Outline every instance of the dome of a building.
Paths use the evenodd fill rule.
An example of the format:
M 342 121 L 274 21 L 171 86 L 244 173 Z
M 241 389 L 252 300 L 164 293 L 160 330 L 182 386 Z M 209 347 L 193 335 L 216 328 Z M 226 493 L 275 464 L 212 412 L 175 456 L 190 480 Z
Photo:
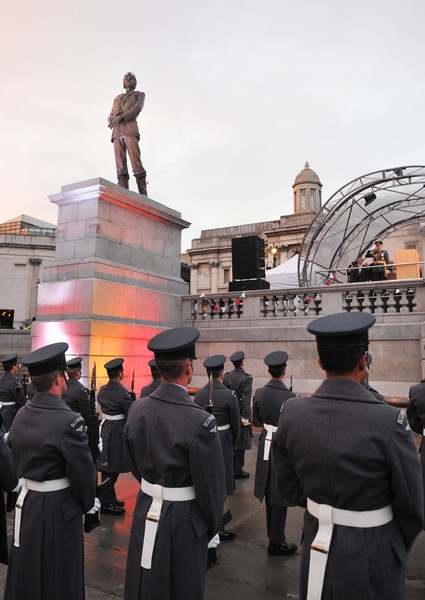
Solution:
M 293 187 L 300 184 L 311 183 L 319 185 L 321 187 L 322 185 L 318 176 L 310 167 L 308 161 L 306 161 L 304 169 L 297 175 L 294 182 Z

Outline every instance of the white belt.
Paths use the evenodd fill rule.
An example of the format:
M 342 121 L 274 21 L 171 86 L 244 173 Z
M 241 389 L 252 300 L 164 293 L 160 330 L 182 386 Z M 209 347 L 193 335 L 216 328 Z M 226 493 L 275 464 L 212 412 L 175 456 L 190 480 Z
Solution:
M 57 491 L 68 487 L 71 485 L 67 477 L 53 480 L 48 480 L 40 482 L 24 478 L 20 478 L 20 483 L 22 487 L 16 503 L 14 530 L 14 546 L 19 547 L 20 543 L 20 530 L 23 504 L 28 491 L 45 492 Z
M 361 528 L 365 528 L 376 527 L 384 525 L 392 520 L 393 516 L 392 506 L 389 505 L 380 509 L 369 511 L 354 511 L 334 508 L 325 504 L 319 504 L 307 498 L 307 511 L 319 520 L 319 528 L 311 546 L 308 585 L 307 600 L 321 600 L 324 579 L 329 549 L 332 537 L 333 525 L 340 525 Z
M 230 428 L 230 424 L 228 422 L 228 424 L 220 426 L 217 426 L 218 431 L 221 431 L 226 430 Z
M 425 436 L 425 427 L 423 430 L 423 436 Z
M 103 420 L 112 420 L 110 421 L 118 420 L 122 420 L 126 418 L 126 415 L 124 414 L 111 415 L 109 414 L 103 414 Z
M 263 426 L 264 428 L 267 432 L 265 440 L 263 460 L 267 461 L 269 460 L 269 456 L 272 438 L 274 433 L 277 431 L 277 427 L 269 424 L 264 423 Z
M 174 488 L 164 487 L 157 484 L 152 484 L 143 479 L 141 480 L 141 490 L 145 493 L 153 498 L 152 503 L 146 516 L 145 531 L 142 553 L 141 566 L 146 569 L 151 569 L 152 559 L 158 525 L 161 514 L 162 504 L 164 500 L 169 501 L 186 501 L 195 499 L 195 492 L 193 486 Z
M 16 405 L 16 402 L 0 402 L 0 409 L 4 406 L 12 406 Z

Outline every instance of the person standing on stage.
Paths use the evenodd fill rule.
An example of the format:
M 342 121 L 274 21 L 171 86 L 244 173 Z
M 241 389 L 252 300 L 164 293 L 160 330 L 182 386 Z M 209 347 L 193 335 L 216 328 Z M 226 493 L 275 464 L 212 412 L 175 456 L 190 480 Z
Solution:
M 102 481 L 110 478 L 114 483 L 102 497 L 101 513 L 118 516 L 125 513 L 125 502 L 117 499 L 115 485 L 120 473 L 124 473 L 130 470 L 124 453 L 123 432 L 129 409 L 133 401 L 131 393 L 120 383 L 124 378 L 123 358 L 115 358 L 104 365 L 110 381 L 99 389 L 97 400 L 103 414 L 103 418 L 100 428 L 101 443 L 100 462 L 100 469 L 102 473 Z
M 65 351 L 69 348 L 67 343 L 54 343 L 32 352 L 21 361 L 27 367 L 36 391 L 35 396 L 17 414 L 12 424 L 8 438 L 13 460 L 22 485 L 16 505 L 12 546 L 5 590 L 5 600 L 29 599 L 35 600 L 84 600 L 83 554 L 84 550 L 82 518 L 83 513 L 96 511 L 100 507 L 95 497 L 97 476 L 88 445 L 88 441 L 82 416 L 72 411 L 61 397 L 67 386 Z
M 283 382 L 289 355 L 283 351 L 275 351 L 270 353 L 264 358 L 264 362 L 267 366 L 271 379 L 264 387 L 256 390 L 254 400 L 254 414 L 257 421 L 263 427 L 259 439 L 254 489 L 254 496 L 261 501 L 265 498 L 266 509 L 267 535 L 269 539 L 268 556 L 287 556 L 296 552 L 297 544 L 286 542 L 285 533 L 285 528 L 287 512 L 287 506 L 280 496 L 276 485 L 275 470 L 273 455 L 270 451 L 271 443 L 274 434 L 277 429 L 281 408 L 288 399 L 297 395 L 287 388 Z
M 245 355 L 243 351 L 237 351 L 230 356 L 230 361 L 234 364 L 234 369 L 224 375 L 223 382 L 224 385 L 235 392 L 238 399 L 240 412 L 241 426 L 239 438 L 236 444 L 235 453 L 235 479 L 245 479 L 249 477 L 249 473 L 244 471 L 245 451 L 252 447 L 251 403 L 252 399 L 252 376 L 244 371 L 244 363 Z
M 158 389 L 149 396 L 134 402 L 130 409 L 124 433 L 126 453 L 134 476 L 141 484 L 135 507 L 129 543 L 124 596 L 125 600 L 165 599 L 180 600 L 202 600 L 204 596 L 208 545 L 217 544 L 218 533 L 222 518 L 225 493 L 225 474 L 222 451 L 215 417 L 193 402 L 187 391 L 193 372 L 192 362 L 195 358 L 195 343 L 200 333 L 196 328 L 183 327 L 164 331 L 149 340 L 148 348 L 154 352 L 156 363 L 163 380 Z
M 315 598 L 323 600 L 356 600 L 376 597 L 382 600 L 400 600 L 405 597 L 405 569 L 408 553 L 423 524 L 423 493 L 421 475 L 411 431 L 406 416 L 402 411 L 375 398 L 361 385 L 367 367 L 368 331 L 375 322 L 375 316 L 362 312 L 332 314 L 314 320 L 306 327 L 316 338 L 320 366 L 326 373 L 326 379 L 310 397 L 299 397 L 287 400 L 283 408 L 273 443 L 278 489 L 288 503 L 306 507 L 304 519 L 304 537 L 301 566 L 300 600 Z

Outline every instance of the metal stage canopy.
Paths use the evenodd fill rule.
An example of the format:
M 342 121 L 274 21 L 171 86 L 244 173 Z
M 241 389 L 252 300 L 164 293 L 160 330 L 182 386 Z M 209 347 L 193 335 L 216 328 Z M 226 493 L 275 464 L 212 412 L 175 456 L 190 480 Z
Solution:
M 300 250 L 300 256 L 305 260 L 299 261 L 298 273 L 299 283 L 302 287 L 312 285 L 315 272 L 326 274 L 335 274 L 337 280 L 345 273 L 349 263 L 364 253 L 377 240 L 409 223 L 425 220 L 425 166 L 404 166 L 377 171 L 364 175 L 344 185 L 328 200 L 311 224 L 304 237 Z

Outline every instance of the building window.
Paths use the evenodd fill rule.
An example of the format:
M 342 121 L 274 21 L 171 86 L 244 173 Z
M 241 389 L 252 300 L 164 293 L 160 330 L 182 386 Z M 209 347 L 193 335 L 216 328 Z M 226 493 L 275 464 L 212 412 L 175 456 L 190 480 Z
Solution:
M 306 191 L 305 189 L 301 189 L 300 192 L 300 208 L 301 210 L 305 210 L 306 206 Z
M 225 268 L 224 270 L 223 268 L 223 282 L 224 284 L 228 284 L 230 280 L 230 270 L 229 268 Z

